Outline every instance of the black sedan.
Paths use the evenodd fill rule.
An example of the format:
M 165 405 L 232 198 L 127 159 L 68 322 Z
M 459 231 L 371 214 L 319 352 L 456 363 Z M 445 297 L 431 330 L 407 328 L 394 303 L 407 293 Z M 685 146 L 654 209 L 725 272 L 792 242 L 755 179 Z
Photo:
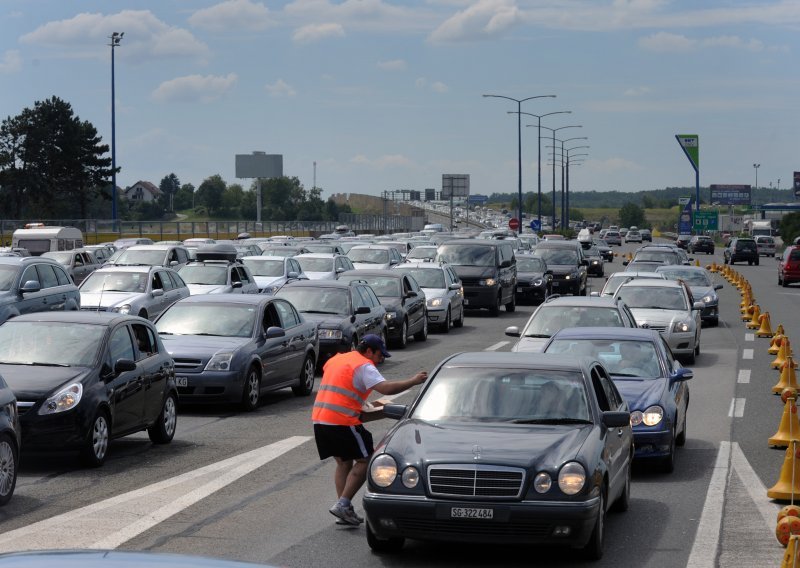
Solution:
M 240 403 L 246 411 L 256 410 L 264 392 L 290 387 L 296 396 L 307 396 L 312 392 L 318 351 L 317 325 L 304 319 L 289 302 L 271 296 L 222 294 L 191 296 L 174 304 L 155 321 L 156 328 L 175 364 L 176 380 L 180 403 Z
M 602 239 L 592 239 L 592 245 L 597 248 L 603 258 L 605 262 L 613 262 L 614 258 L 614 253 L 610 246 Z
M 339 276 L 339 281 L 345 282 L 364 281 L 372 288 L 386 310 L 387 330 L 388 339 L 401 349 L 406 347 L 410 334 L 417 341 L 426 341 L 428 333 L 428 320 L 425 294 L 411 274 L 392 270 L 365 270 L 361 269 L 347 272 Z
M 714 254 L 715 250 L 715 243 L 711 237 L 703 235 L 696 235 L 692 237 L 687 246 L 687 252 L 691 254 L 695 254 L 699 252 L 703 252 L 707 254 Z
M 374 551 L 396 551 L 402 547 L 405 538 L 497 544 L 522 543 L 583 547 L 590 558 L 602 557 L 605 515 L 611 504 L 624 511 L 629 505 L 631 465 L 634 450 L 628 408 L 603 366 L 595 360 L 527 353 L 478 353 L 458 353 L 439 364 L 411 407 L 386 405 L 384 414 L 401 420 L 387 433 L 369 463 L 364 506 L 367 515 L 367 542 Z
M 600 277 L 604 277 L 604 259 L 598 248 L 592 245 L 590 248 L 584 250 L 584 255 L 588 261 L 587 274 Z
M 173 361 L 160 341 L 152 323 L 142 318 L 106 312 L 46 312 L 16 317 L 0 326 L 0 372 L 16 396 L 22 431 L 22 447 L 26 450 L 51 450 L 78 449 L 89 466 L 100 466 L 105 460 L 111 439 L 147 429 L 151 441 L 161 444 L 170 442 L 174 436 L 177 422 L 176 404 L 177 398 Z
M 524 255 L 520 254 L 516 255 L 517 265 L 517 283 L 516 294 L 518 303 L 531 302 L 536 304 L 540 304 L 546 300 L 552 293 L 552 287 L 553 273 L 548 269 L 544 260 L 530 255 Z

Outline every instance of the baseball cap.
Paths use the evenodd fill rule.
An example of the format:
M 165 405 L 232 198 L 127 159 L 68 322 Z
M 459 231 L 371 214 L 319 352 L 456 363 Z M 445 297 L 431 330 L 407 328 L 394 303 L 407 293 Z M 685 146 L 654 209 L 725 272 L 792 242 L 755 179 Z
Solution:
M 373 334 L 368 334 L 363 336 L 360 343 L 374 350 L 380 350 L 384 357 L 391 357 L 382 338 L 380 336 Z

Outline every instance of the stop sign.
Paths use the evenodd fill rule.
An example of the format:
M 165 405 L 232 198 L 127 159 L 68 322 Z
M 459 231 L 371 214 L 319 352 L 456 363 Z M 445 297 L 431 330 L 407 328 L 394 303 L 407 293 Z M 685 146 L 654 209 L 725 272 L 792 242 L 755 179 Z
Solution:
M 515 218 L 511 218 L 508 223 L 508 225 L 510 229 L 515 231 L 519 229 L 520 225 L 519 219 Z

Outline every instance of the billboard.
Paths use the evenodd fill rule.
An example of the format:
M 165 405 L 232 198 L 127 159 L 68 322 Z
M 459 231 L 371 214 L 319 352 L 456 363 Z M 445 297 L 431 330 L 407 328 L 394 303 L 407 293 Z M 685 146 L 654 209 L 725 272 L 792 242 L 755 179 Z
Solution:
M 442 199 L 459 198 L 464 198 L 469 196 L 470 190 L 470 174 L 442 174 L 442 188 L 441 197 Z
M 793 179 L 793 183 L 794 195 L 796 198 L 800 198 L 800 172 L 796 171 L 794 173 Z
M 751 205 L 751 185 L 730 185 L 710 184 L 710 201 L 712 204 L 729 205 Z
M 433 188 L 426 188 L 425 191 L 425 201 L 435 201 L 436 199 L 436 190 Z
M 277 178 L 283 176 L 283 155 L 269 155 L 264 152 L 256 152 L 249 154 L 239 154 L 235 155 L 235 174 L 237 178 Z
M 695 171 L 698 171 L 699 167 L 699 136 L 696 134 L 679 134 L 674 136 L 679 143 Z
M 692 222 L 692 205 L 690 201 L 684 205 L 679 218 L 678 229 L 679 234 L 690 234 L 692 230 L 693 223 Z

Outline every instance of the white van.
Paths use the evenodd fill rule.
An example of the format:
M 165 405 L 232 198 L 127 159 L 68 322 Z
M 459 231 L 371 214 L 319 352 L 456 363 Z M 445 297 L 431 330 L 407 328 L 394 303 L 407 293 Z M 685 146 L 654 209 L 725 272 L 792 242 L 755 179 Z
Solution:
M 45 252 L 68 251 L 83 247 L 84 243 L 83 236 L 79 229 L 72 227 L 45 226 L 34 228 L 18 229 L 14 231 L 12 238 L 12 246 L 27 249 L 32 256 L 39 256 Z

